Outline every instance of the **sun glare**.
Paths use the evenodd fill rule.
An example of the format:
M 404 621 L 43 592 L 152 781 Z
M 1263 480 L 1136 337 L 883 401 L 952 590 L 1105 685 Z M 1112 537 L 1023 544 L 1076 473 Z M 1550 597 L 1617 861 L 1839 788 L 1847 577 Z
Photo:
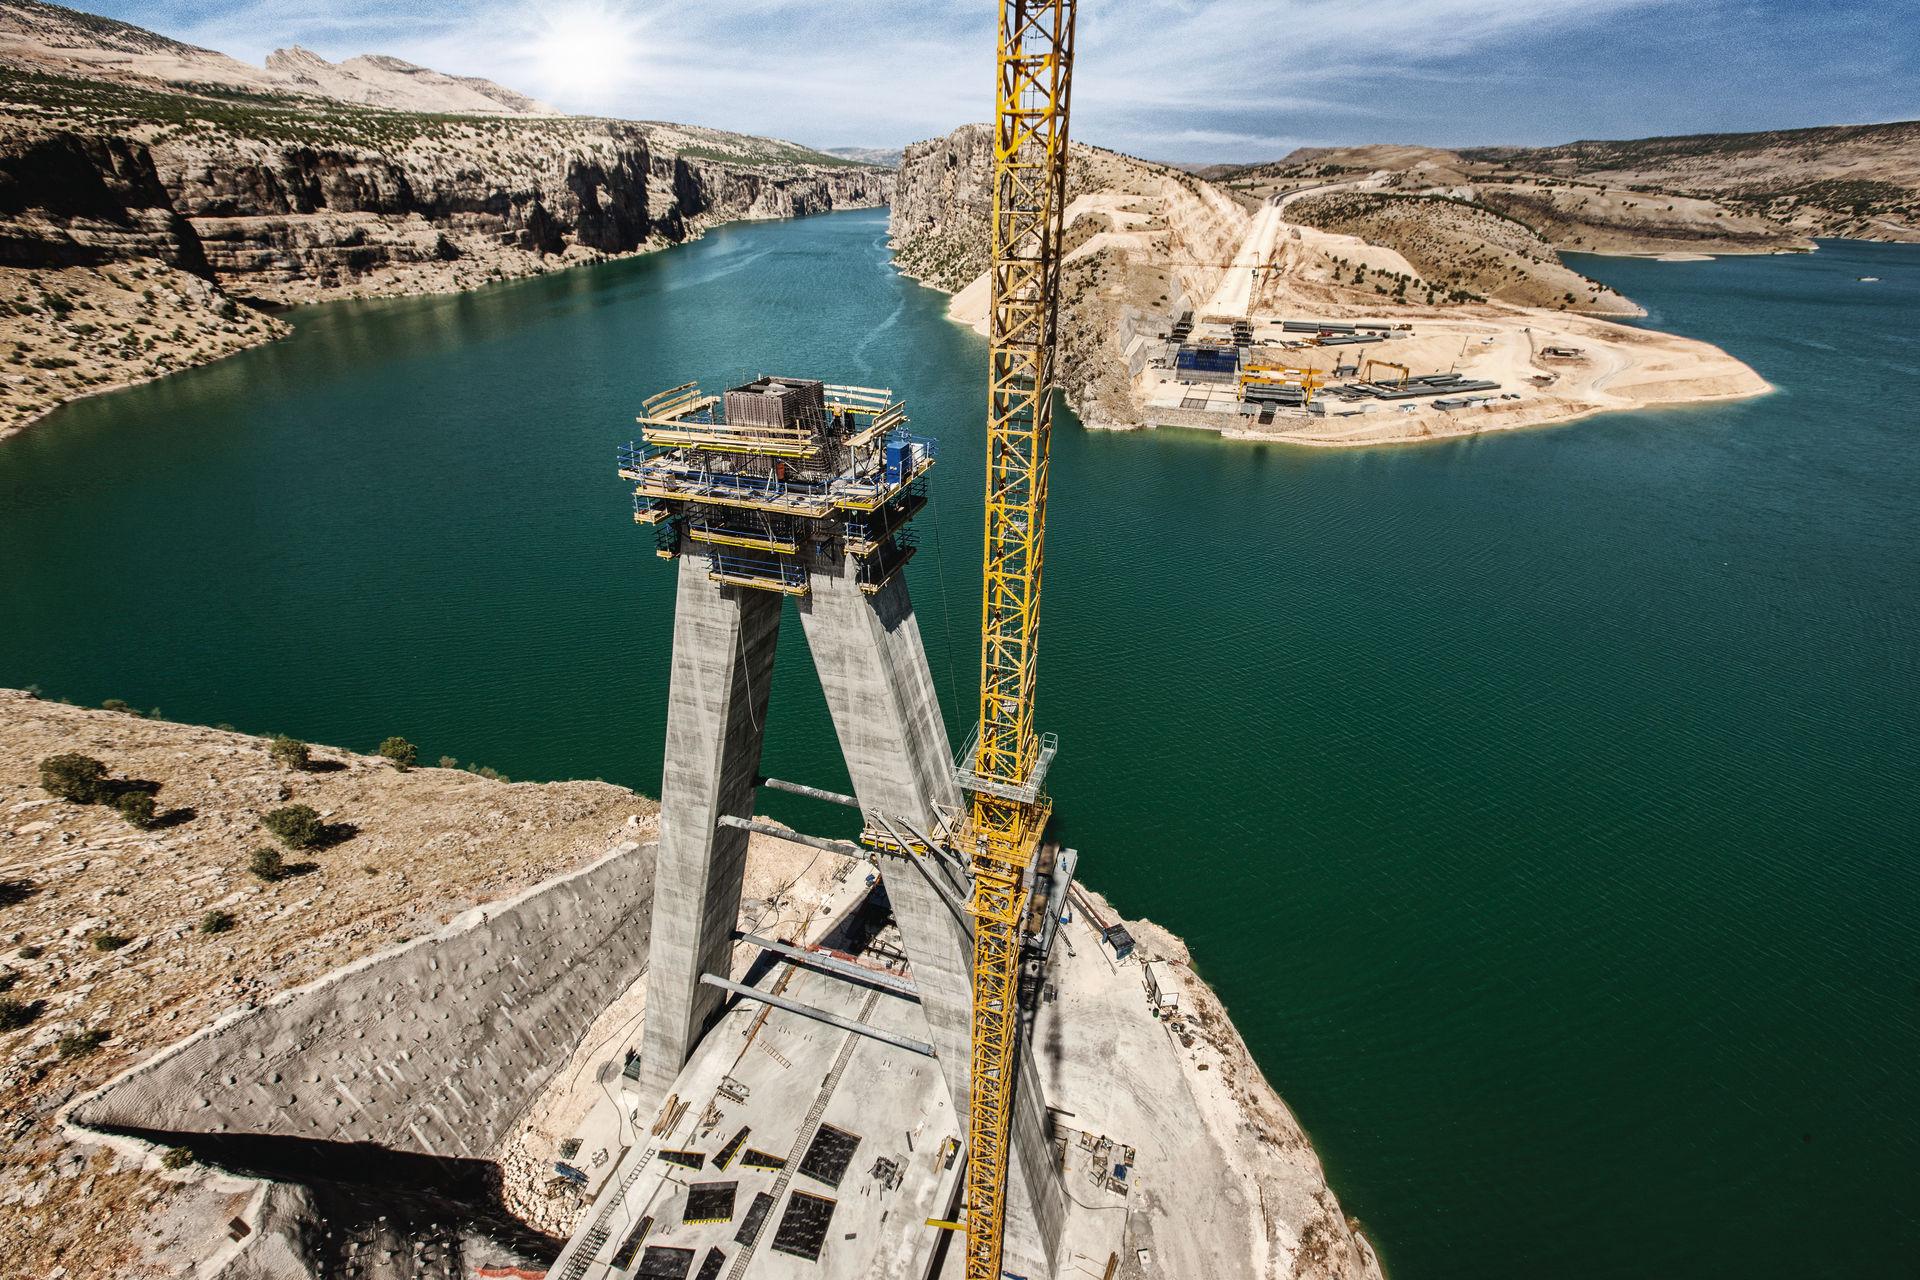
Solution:
M 629 81 L 634 76 L 638 42 L 638 23 L 631 15 L 604 4 L 580 3 L 550 7 L 537 15 L 529 49 L 540 75 L 553 92 L 563 91 L 570 96 L 602 94 Z

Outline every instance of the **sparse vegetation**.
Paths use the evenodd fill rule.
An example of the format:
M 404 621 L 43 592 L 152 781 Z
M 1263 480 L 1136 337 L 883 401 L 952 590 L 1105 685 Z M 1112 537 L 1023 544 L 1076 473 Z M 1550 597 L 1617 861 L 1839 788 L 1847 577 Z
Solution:
M 262 846 L 254 850 L 249 859 L 248 868 L 251 873 L 263 882 L 270 883 L 283 879 L 286 874 L 286 867 L 280 851 L 268 846 Z
M 106 766 L 99 760 L 77 753 L 63 753 L 43 759 L 39 767 L 42 788 L 61 799 L 80 804 L 100 803 L 111 794 L 106 779 Z
M 211 935 L 227 932 L 234 927 L 235 920 L 232 914 L 223 910 L 210 910 L 202 916 L 197 926 L 197 931 L 202 934 Z
M 24 1028 L 36 1020 L 44 1007 L 39 1001 L 29 1002 L 8 998 L 0 1000 L 0 1032 L 12 1031 Z
M 310 766 L 310 750 L 307 743 L 285 735 L 275 735 L 270 742 L 269 751 L 270 757 L 278 764 L 291 770 L 304 771 Z
M 392 763 L 397 770 L 405 772 L 413 768 L 417 758 L 417 749 L 414 744 L 399 736 L 390 736 L 381 742 L 378 749 L 378 754 Z
M 151 829 L 156 823 L 156 805 L 153 794 L 144 790 L 128 790 L 117 797 L 114 802 L 114 808 L 129 824 L 138 829 Z
M 294 804 L 269 811 L 262 819 L 262 825 L 291 849 L 302 850 L 315 848 L 322 843 L 326 833 L 326 827 L 317 811 L 305 804 Z
M 57 1042 L 57 1050 L 60 1057 L 64 1059 L 83 1057 L 96 1051 L 109 1037 L 109 1033 L 101 1029 L 88 1029 L 61 1036 Z
M 92 935 L 89 941 L 93 949 L 103 952 L 115 951 L 127 946 L 131 939 L 125 935 L 104 930 Z
M 169 1148 L 161 1158 L 161 1164 L 166 1170 L 177 1171 L 188 1167 L 196 1162 L 196 1157 L 191 1148 L 184 1146 L 175 1146 Z

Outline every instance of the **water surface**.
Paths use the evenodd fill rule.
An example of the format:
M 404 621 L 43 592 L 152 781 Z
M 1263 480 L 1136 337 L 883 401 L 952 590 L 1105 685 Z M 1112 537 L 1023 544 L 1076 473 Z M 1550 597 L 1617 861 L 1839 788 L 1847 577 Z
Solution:
M 1347 1210 L 1367 1222 L 1397 1280 L 1690 1275 L 1908 1277 L 1920 1263 L 1920 823 L 1918 427 L 1900 380 L 1920 374 L 1920 250 L 1834 244 L 1811 256 L 1679 264 L 1586 259 L 1580 265 L 1651 308 L 1649 323 L 1721 343 L 1781 389 L 1754 401 L 1387 450 L 1343 452 L 1225 443 L 1203 433 L 1057 434 L 1045 612 L 1042 722 L 1064 742 L 1054 777 L 1057 813 L 1091 884 L 1185 936 L 1269 1075 L 1311 1131 Z M 176 717 L 370 748 L 388 733 L 523 778 L 594 776 L 657 791 L 673 586 L 611 471 L 641 396 L 681 381 L 788 371 L 895 387 L 945 450 L 910 578 L 955 736 L 973 719 L 984 348 L 943 318 L 944 299 L 888 271 L 881 213 L 723 229 L 672 253 L 447 298 L 339 304 L 298 313 L 293 338 L 177 378 L 78 404 L 0 448 L 0 681 L 90 702 L 118 696 Z M 767 770 L 829 787 L 846 781 L 796 625 L 784 634 Z M 771 798 L 767 807 L 821 832 L 846 833 L 844 812 Z

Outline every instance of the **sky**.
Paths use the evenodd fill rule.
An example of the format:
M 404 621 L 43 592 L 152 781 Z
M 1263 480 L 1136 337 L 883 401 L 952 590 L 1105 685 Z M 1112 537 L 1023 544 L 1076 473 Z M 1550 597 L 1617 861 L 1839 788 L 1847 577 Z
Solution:
M 1454 146 L 1751 130 L 1920 118 L 1920 0 L 1164 0 L 1081 0 L 1073 98 L 1073 137 L 1149 158 L 1186 163 L 1260 161 L 1306 146 L 1391 142 Z M 82 6 L 259 64 L 276 46 L 299 44 L 333 60 L 381 52 L 457 74 L 485 76 L 570 112 L 686 122 L 826 146 L 899 146 L 990 115 L 995 4 L 984 0 L 519 0 L 78 0 Z

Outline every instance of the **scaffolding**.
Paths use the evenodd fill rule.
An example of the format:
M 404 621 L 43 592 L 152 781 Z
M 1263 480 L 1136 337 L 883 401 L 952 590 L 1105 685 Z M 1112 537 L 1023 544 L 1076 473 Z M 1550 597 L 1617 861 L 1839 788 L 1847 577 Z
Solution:
M 808 594 L 811 568 L 851 556 L 860 589 L 876 593 L 914 553 L 908 522 L 926 503 L 924 478 L 938 453 L 934 440 L 910 434 L 904 406 L 889 390 L 765 376 L 715 395 L 691 381 L 646 398 L 638 417 L 643 437 L 618 450 L 618 475 L 634 484 L 634 519 L 655 529 L 656 553 L 664 558 L 703 553 L 711 581 L 792 595 Z

